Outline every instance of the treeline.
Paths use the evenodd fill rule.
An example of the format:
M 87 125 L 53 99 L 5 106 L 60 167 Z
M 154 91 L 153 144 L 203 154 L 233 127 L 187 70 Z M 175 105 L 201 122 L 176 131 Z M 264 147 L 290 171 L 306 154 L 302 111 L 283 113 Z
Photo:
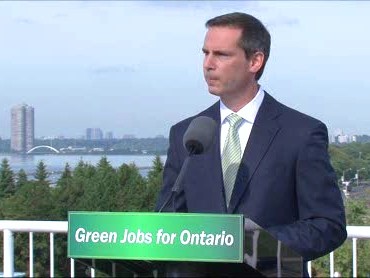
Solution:
M 368 135 L 357 135 L 357 138 L 356 139 L 358 143 L 369 143 L 370 141 L 370 136 Z
M 163 164 L 158 155 L 153 161 L 153 166 L 146 177 L 141 176 L 137 167 L 133 164 L 124 164 L 117 168 L 113 168 L 104 156 L 95 167 L 82 161 L 72 170 L 67 164 L 55 187 L 51 187 L 49 182 L 47 167 L 42 161 L 38 164 L 34 179 L 28 181 L 26 173 L 22 170 L 14 174 L 6 158 L 2 161 L 0 169 L 0 219 L 15 220 L 67 220 L 68 211 L 153 211 L 157 195 L 162 183 Z M 35 277 L 49 277 L 49 252 L 48 235 L 34 234 Z M 56 276 L 68 276 L 70 269 L 69 260 L 67 256 L 67 235 L 55 235 L 55 254 Z M 15 271 L 27 271 L 29 259 L 28 233 L 15 233 Z M 82 265 L 76 264 L 76 276 L 86 276 L 86 268 Z M 2 269 L 3 255 L 0 251 L 0 269 Z M 0 242 L 0 250 L 2 250 L 2 236 Z
M 360 180 L 366 180 L 370 179 L 370 143 L 353 143 L 349 144 L 337 145 L 331 144 L 329 147 L 329 154 L 331 158 L 332 163 L 338 177 L 340 179 L 343 175 L 343 171 L 345 176 L 345 180 L 354 179 L 357 173 L 359 174 Z

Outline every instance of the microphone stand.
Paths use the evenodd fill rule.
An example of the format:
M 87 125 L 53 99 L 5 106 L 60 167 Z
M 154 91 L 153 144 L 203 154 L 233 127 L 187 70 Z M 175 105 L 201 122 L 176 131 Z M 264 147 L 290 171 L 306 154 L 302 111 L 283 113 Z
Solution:
M 172 212 L 176 212 L 175 201 L 175 197 L 182 189 L 181 187 L 184 176 L 187 171 L 188 166 L 190 159 L 190 157 L 194 154 L 196 150 L 195 148 L 191 148 L 189 152 L 189 154 L 186 158 L 183 164 L 179 174 L 176 180 L 174 185 L 171 190 L 171 193 L 167 198 L 161 207 L 158 211 L 158 212 L 162 212 L 163 210 L 170 202 L 172 199 Z

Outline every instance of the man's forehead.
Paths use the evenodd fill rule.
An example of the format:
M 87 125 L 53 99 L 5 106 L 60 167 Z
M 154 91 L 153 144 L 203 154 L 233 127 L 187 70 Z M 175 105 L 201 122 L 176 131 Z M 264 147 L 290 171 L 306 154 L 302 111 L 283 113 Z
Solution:
M 226 34 L 240 36 L 242 32 L 242 29 L 236 26 L 231 26 L 225 25 L 227 26 L 212 26 L 207 28 L 207 34 L 211 33 L 211 34 L 215 33 L 220 34 Z
M 242 32 L 243 31 L 239 28 L 226 26 L 214 26 L 216 27 L 212 27 L 208 28 L 206 35 L 205 34 L 204 46 L 221 47 L 233 47 L 238 46 L 238 43 L 240 39 Z

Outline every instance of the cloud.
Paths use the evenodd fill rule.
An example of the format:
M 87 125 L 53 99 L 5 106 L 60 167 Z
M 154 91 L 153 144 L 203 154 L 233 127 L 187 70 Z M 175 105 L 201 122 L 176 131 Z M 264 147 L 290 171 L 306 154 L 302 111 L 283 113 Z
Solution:
M 109 66 L 103 66 L 93 67 L 90 71 L 94 74 L 102 75 L 100 74 L 108 74 L 127 73 L 131 73 L 135 71 L 135 69 L 134 67 L 118 65 L 111 65 Z
M 215 10 L 226 9 L 242 9 L 247 7 L 250 8 L 255 8 L 259 7 L 258 1 L 143 1 L 142 4 L 148 6 L 148 5 L 159 8 L 180 9 L 186 9 L 190 10 L 197 9 Z
M 64 18 L 69 16 L 65 13 L 58 13 L 53 16 L 55 18 Z
M 18 18 L 15 20 L 17 23 L 24 24 L 33 24 L 37 23 L 35 21 L 28 18 Z
M 300 24 L 299 20 L 296 18 L 281 17 L 279 18 L 272 19 L 267 22 L 267 25 L 271 27 L 280 26 L 296 26 Z

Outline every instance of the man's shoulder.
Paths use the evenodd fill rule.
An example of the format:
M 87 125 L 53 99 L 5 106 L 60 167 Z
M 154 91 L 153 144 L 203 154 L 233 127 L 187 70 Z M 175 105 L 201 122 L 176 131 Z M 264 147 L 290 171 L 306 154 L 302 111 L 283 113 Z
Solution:
M 181 131 L 185 132 L 192 120 L 200 116 L 206 116 L 212 118 L 217 121 L 217 117 L 219 117 L 219 101 L 218 101 L 206 109 L 197 114 L 193 115 L 178 122 L 172 126 L 172 129 L 175 131 Z
M 278 117 L 280 122 L 283 124 L 287 124 L 291 126 L 291 127 L 295 126 L 300 127 L 312 127 L 320 125 L 325 125 L 322 121 L 312 116 L 300 111 L 293 108 L 280 102 L 267 93 L 266 92 L 265 98 L 266 96 L 266 102 L 269 102 L 274 104 L 280 112 Z

